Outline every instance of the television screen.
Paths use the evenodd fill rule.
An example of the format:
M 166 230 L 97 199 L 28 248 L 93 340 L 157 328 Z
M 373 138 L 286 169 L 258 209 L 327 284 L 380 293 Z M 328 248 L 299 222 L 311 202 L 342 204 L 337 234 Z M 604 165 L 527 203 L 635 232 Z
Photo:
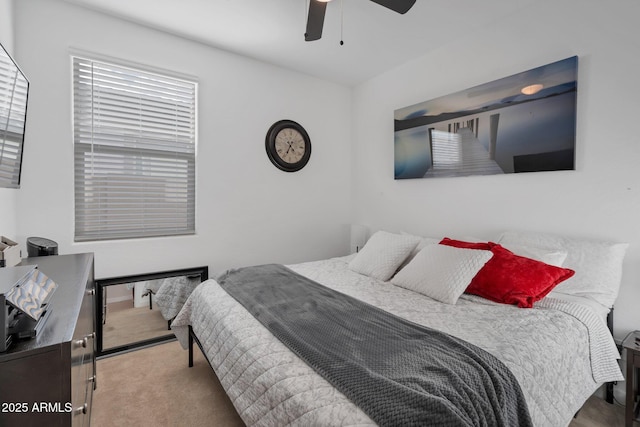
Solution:
M 19 188 L 21 172 L 24 137 L 26 118 L 29 83 L 20 69 L 0 43 L 0 187 L 13 188 Z

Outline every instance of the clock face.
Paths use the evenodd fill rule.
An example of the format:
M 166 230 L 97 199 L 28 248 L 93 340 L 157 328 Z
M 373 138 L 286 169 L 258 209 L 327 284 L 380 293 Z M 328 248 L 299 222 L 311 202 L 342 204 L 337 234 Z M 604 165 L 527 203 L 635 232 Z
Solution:
M 290 120 L 281 120 L 273 125 L 267 133 L 265 144 L 267 153 L 272 163 L 281 170 L 289 172 L 293 172 L 302 169 L 309 160 L 311 152 L 311 145 L 309 136 L 302 126 L 297 123 Z
M 286 128 L 277 133 L 275 140 L 275 146 L 277 154 L 283 161 L 290 164 L 294 164 L 300 161 L 304 155 L 306 146 L 305 141 L 301 133 L 297 130 L 293 128 Z

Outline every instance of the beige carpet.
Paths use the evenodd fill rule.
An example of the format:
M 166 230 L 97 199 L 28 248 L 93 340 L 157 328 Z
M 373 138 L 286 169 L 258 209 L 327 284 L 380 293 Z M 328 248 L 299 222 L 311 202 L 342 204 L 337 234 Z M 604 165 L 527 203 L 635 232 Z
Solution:
M 223 390 L 208 363 L 196 346 L 194 350 L 194 368 L 188 368 L 188 352 L 182 349 L 177 341 L 167 343 L 99 360 L 97 365 L 98 387 L 94 395 L 91 421 L 93 427 L 114 426 L 159 427 L 164 426 L 197 427 L 201 426 L 232 427 L 244 425 Z M 610 405 L 598 398 L 592 396 L 568 427 L 607 427 L 624 426 L 624 407 L 617 405 Z
M 602 399 L 592 396 L 583 407 L 576 418 L 570 423 L 569 427 L 622 427 L 625 425 L 624 406 L 616 404 L 609 404 Z M 635 425 L 640 427 L 640 423 Z
M 95 427 L 110 426 L 134 426 L 138 427 L 151 426 L 227 426 L 231 427 L 244 425 L 224 392 L 210 366 L 197 347 L 194 351 L 194 367 L 188 369 L 188 352 L 182 349 L 177 340 L 166 343 L 98 360 L 97 365 L 97 388 L 95 392 L 92 406 L 91 425 Z
M 173 332 L 168 329 L 168 321 L 164 319 L 158 307 L 154 303 L 152 311 L 147 305 L 142 307 L 134 308 L 132 300 L 107 304 L 106 322 L 103 326 L 103 350 L 126 345 L 149 339 L 156 338 L 162 336 L 173 336 Z

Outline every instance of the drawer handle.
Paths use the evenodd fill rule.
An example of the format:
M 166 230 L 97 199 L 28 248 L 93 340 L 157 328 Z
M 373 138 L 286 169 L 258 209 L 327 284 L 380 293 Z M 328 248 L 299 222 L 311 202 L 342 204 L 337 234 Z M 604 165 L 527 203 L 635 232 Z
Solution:
M 87 412 L 88 406 L 86 402 L 84 405 L 75 409 L 74 410 L 74 415 L 87 414 Z
M 88 343 L 88 338 L 85 336 L 83 339 L 74 341 L 74 344 L 76 348 L 81 347 L 86 348 Z

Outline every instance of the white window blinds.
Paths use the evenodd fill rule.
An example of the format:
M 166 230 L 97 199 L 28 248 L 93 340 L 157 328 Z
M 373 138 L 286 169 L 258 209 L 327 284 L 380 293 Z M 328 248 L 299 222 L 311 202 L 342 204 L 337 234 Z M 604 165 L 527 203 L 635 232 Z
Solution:
M 196 128 L 196 83 L 103 62 L 73 57 L 75 185 L 75 241 L 81 241 L 191 234 L 195 233 L 195 150 Z
M 433 129 L 431 132 L 431 142 L 433 162 L 433 167 L 436 169 L 460 169 L 463 165 L 461 139 L 458 134 Z
M 0 187 L 13 188 L 19 188 L 26 114 L 28 87 L 28 81 L 2 47 L 0 45 Z

